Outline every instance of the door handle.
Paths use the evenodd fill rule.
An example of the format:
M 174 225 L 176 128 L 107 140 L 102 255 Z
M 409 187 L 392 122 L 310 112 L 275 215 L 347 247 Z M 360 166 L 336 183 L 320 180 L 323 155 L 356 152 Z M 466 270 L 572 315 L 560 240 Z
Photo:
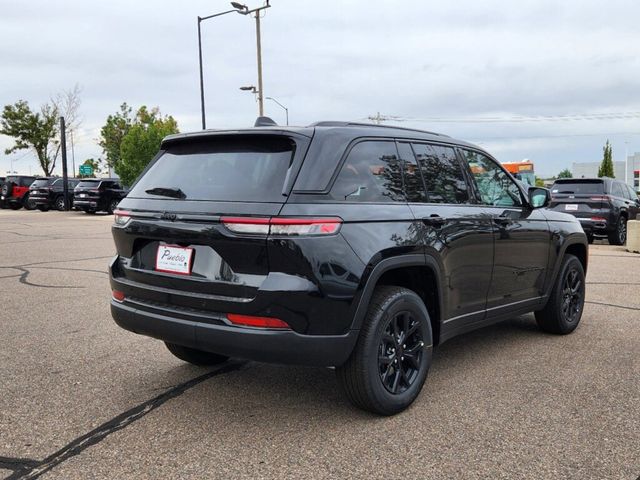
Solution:
M 424 224 L 438 228 L 442 227 L 445 223 L 446 219 L 436 214 L 432 214 L 431 216 L 427 217 L 423 217 L 422 220 Z
M 505 226 L 510 224 L 512 223 L 512 219 L 506 216 L 501 215 L 493 218 L 494 222 L 499 225 Z

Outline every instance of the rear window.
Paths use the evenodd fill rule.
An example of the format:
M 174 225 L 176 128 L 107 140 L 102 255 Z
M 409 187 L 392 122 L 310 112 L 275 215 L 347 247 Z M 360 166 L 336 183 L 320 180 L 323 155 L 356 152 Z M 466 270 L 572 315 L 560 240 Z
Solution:
M 48 179 L 37 179 L 30 185 L 33 187 L 45 187 L 51 184 L 52 182 L 52 180 Z
M 556 182 L 551 189 L 552 193 L 557 194 L 604 194 L 604 183 L 599 180 L 566 180 L 568 181 Z
M 86 180 L 84 181 L 80 181 L 77 186 L 79 188 L 97 188 L 100 182 L 99 180 L 90 181 Z
M 171 147 L 161 155 L 145 174 L 140 178 L 131 191 L 129 197 L 162 199 L 167 197 L 147 193 L 147 190 L 178 189 L 183 192 L 187 200 L 275 202 L 282 202 L 284 198 L 282 192 L 288 169 L 291 163 L 294 151 L 294 143 L 286 137 L 262 135 L 227 137 Z
M 18 186 L 29 186 L 36 180 L 35 177 L 7 177 L 6 182 L 10 182 L 13 183 Z

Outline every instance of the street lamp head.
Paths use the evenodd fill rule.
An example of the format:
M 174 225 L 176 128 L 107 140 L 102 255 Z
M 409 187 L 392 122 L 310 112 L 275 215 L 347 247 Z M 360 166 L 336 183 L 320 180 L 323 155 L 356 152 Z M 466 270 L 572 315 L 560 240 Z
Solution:
M 238 2 L 231 2 L 231 6 L 237 10 L 240 11 L 247 11 L 248 9 L 249 8 L 245 5 Z
M 239 88 L 241 89 L 239 90 L 247 91 L 251 91 L 252 93 L 256 93 L 257 91 L 255 86 L 244 86 Z

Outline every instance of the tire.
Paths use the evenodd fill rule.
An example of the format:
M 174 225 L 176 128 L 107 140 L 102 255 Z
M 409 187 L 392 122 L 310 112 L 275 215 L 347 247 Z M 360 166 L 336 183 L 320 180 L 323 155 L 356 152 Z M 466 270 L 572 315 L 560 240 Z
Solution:
M 108 214 L 113 214 L 117 207 L 120 202 L 118 199 L 111 199 L 109 203 L 107 209 Z
M 64 197 L 62 196 L 58 196 L 54 201 L 54 208 L 59 211 L 64 211 Z
M 608 240 L 611 245 L 624 245 L 626 241 L 627 233 L 627 219 L 622 215 L 620 215 L 617 222 L 614 230 L 608 234 Z
M 47 205 L 37 205 L 36 208 L 42 212 L 46 212 L 50 210 L 50 207 Z
M 87 214 L 94 214 L 97 212 L 94 210 L 85 210 L 83 211 Z
M 27 193 L 23 197 L 22 201 L 23 205 L 26 210 L 35 210 L 36 206 Z
M 13 210 L 18 210 L 22 208 L 22 204 L 19 202 L 11 202 L 13 203 L 9 203 L 9 207 Z
M 421 298 L 414 292 L 406 288 L 391 286 L 380 286 L 374 291 L 354 350 L 346 363 L 336 368 L 337 379 L 347 397 L 356 407 L 381 415 L 392 415 L 403 411 L 417 398 L 424 384 L 432 360 L 432 335 L 429 315 Z M 414 331 L 404 338 L 407 330 Z M 398 336 L 403 339 L 399 343 Z M 412 351 L 411 356 L 406 353 Z
M 588 244 L 593 244 L 594 240 L 594 235 L 592 234 L 587 234 L 587 240 Z
M 559 272 L 554 284 L 551 295 L 545 307 L 541 310 L 535 312 L 535 316 L 538 326 L 545 332 L 556 334 L 568 334 L 574 331 L 580 321 L 584 306 L 585 296 L 585 278 L 584 269 L 577 257 L 567 254 L 564 258 Z
M 200 366 L 211 366 L 223 363 L 229 359 L 229 357 L 195 349 L 167 342 L 164 343 L 168 349 L 173 355 L 182 360 L 189 363 Z
M 1 190 L 0 189 L 2 196 L 6 197 L 10 197 L 12 192 L 13 186 L 14 185 L 10 182 L 6 182 L 8 183 L 3 184 Z

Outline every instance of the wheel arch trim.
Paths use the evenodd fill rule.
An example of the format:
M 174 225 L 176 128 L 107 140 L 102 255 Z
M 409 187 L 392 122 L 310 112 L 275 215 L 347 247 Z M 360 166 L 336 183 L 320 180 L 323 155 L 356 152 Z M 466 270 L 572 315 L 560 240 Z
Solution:
M 375 265 L 366 279 L 366 283 L 358 300 L 353 319 L 351 329 L 355 330 L 359 330 L 366 315 L 373 292 L 378 282 L 382 275 L 389 271 L 405 267 L 427 267 L 434 273 L 437 288 L 440 316 L 442 317 L 443 307 L 442 275 L 441 268 L 436 259 L 429 255 L 419 254 L 410 254 L 383 259 Z M 430 320 L 440 322 L 441 318 Z

